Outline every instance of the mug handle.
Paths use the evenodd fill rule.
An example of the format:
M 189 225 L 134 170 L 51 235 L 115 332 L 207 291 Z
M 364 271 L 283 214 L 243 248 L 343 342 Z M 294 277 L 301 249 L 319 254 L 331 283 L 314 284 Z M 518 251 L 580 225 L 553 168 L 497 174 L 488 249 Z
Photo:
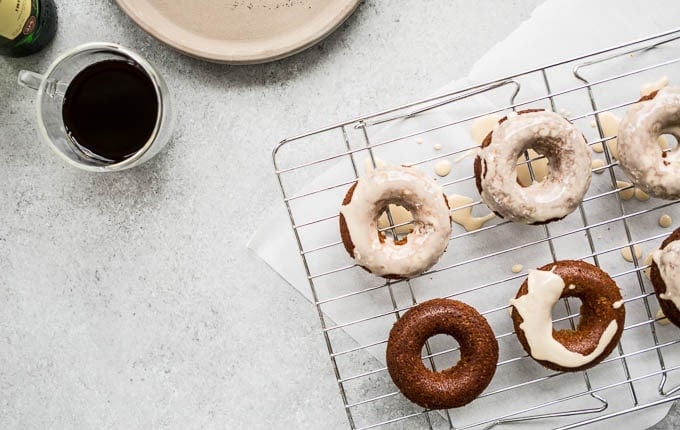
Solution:
M 37 91 L 40 87 L 41 84 L 44 79 L 43 75 L 31 71 L 25 70 L 20 70 L 18 77 L 18 84 L 26 88 L 32 89 Z

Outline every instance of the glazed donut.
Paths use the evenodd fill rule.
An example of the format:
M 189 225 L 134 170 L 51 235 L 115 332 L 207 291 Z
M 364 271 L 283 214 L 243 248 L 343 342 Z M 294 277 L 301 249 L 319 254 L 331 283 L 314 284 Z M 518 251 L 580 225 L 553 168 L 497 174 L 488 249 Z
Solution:
M 609 355 L 616 346 L 624 329 L 625 313 L 622 297 L 616 284 L 609 275 L 597 267 L 582 261 L 565 260 L 546 265 L 536 270 L 529 271 L 528 279 L 522 284 L 515 298 L 510 301 L 514 326 L 517 337 L 527 353 L 535 360 L 547 368 L 557 371 L 575 371 L 584 370 L 596 365 Z M 576 330 L 555 330 L 552 326 L 551 310 L 559 299 L 566 297 L 577 297 L 581 300 L 580 317 Z
M 447 200 L 440 186 L 431 178 L 414 168 L 397 166 L 383 166 L 375 169 L 360 178 L 348 191 L 342 203 L 339 220 L 342 241 L 347 252 L 362 267 L 374 274 L 387 278 L 396 279 L 413 277 L 432 267 L 446 250 L 451 232 L 450 212 Z M 396 204 L 407 209 L 413 217 L 413 231 L 401 239 L 395 240 L 390 236 L 378 231 L 377 220 L 389 204 Z
M 585 138 L 570 122 L 559 115 L 549 111 L 530 109 L 501 119 L 493 131 L 488 134 L 474 163 L 474 168 L 477 188 L 484 203 L 499 216 L 515 222 L 527 224 L 543 224 L 563 218 L 577 208 L 589 186 L 591 177 L 591 156 Z M 550 169 L 548 175 L 543 181 L 524 187 L 517 181 L 517 160 L 529 147 L 542 154 L 548 159 Z
M 670 134 L 680 139 L 680 88 L 667 87 L 642 99 L 637 103 L 629 108 L 620 123 L 618 133 L 618 155 L 619 165 L 634 185 L 642 189 L 649 194 L 656 197 L 671 200 L 680 198 L 680 156 L 678 151 L 667 153 L 662 151 L 658 143 L 659 135 Z
M 480 395 L 490 382 L 495 372 L 499 353 L 498 344 L 491 328 L 485 318 L 472 307 L 462 302 L 446 299 L 434 299 L 416 306 L 404 314 L 394 325 L 390 332 L 386 355 L 387 367 L 391 377 L 404 396 L 418 405 L 432 409 L 440 409 L 464 406 Z M 454 337 L 460 346 L 460 358 L 456 366 L 437 372 L 431 371 L 424 366 L 421 356 L 422 349 L 427 339 L 437 334 L 446 334 Z
M 676 229 L 673 233 L 664 240 L 660 248 L 652 253 L 651 280 L 661 308 L 666 317 L 676 326 L 680 327 L 680 229 Z

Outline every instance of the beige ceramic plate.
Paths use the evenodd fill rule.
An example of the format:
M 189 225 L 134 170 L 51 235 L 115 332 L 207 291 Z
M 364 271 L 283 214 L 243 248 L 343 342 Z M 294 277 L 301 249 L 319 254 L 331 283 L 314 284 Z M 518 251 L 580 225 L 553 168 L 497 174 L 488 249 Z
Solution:
M 356 8 L 361 0 L 116 0 L 120 7 L 147 32 L 173 47 L 190 55 L 213 61 L 235 64 L 249 64 L 276 60 L 308 48 L 334 31 Z

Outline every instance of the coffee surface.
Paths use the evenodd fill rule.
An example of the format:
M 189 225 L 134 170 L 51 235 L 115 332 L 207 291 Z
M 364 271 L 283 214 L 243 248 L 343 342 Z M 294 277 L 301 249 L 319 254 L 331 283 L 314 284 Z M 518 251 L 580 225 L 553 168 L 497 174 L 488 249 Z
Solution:
M 91 65 L 81 71 L 73 80 L 66 91 L 62 115 L 67 132 L 77 146 L 90 155 L 114 162 L 119 162 L 133 155 L 143 147 L 152 135 L 158 119 L 159 104 L 155 87 L 151 79 L 138 64 L 121 60 L 106 60 Z

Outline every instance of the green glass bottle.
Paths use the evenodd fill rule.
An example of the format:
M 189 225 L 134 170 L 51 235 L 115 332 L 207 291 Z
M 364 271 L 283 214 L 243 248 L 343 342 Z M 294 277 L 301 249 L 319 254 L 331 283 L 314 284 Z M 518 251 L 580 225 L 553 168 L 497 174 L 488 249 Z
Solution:
M 56 8 L 52 0 L 0 0 L 0 55 L 15 57 L 20 57 L 32 54 L 44 48 L 54 37 L 57 27 L 57 19 Z

